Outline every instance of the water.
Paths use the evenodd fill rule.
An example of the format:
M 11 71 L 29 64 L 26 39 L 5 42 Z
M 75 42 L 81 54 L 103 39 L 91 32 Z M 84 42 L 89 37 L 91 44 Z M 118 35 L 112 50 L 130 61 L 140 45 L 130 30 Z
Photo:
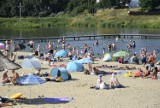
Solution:
M 139 29 L 119 28 L 64 28 L 60 27 L 62 28 L 22 28 L 24 29 L 16 28 L 0 28 L 0 37 L 3 38 L 10 38 L 14 37 L 18 38 L 27 37 L 43 37 L 66 36 L 70 36 L 85 35 L 89 35 L 106 34 L 160 34 L 160 30 L 158 29 Z
M 107 34 L 160 34 L 160 31 L 157 29 L 137 29 L 113 28 L 109 29 L 99 28 L 101 29 L 95 28 L 40 28 L 24 29 L 20 30 L 18 29 L 4 28 L 0 28 L 0 37 L 3 38 L 10 38 L 14 37 L 18 38 L 25 37 L 29 38 L 34 37 L 52 37 L 57 36 L 55 37 L 62 36 L 71 36 L 88 35 Z M 104 45 L 107 44 L 110 42 L 115 42 L 115 39 L 104 39 L 100 38 L 99 41 L 100 45 L 98 47 L 92 45 L 94 44 L 96 40 L 90 40 L 72 41 L 67 41 L 66 44 L 70 43 L 71 45 L 76 47 L 80 49 L 78 50 L 82 50 L 82 46 L 86 43 L 93 48 L 93 50 L 96 56 L 99 53 L 102 57 L 102 51 L 103 47 L 106 49 L 105 52 L 108 52 L 107 47 Z M 132 54 L 135 52 L 139 53 L 140 49 L 147 46 L 148 52 L 153 51 L 155 48 L 158 52 L 157 55 L 157 59 L 158 61 L 160 57 L 159 53 L 160 45 L 160 40 L 154 39 L 134 39 L 136 42 L 136 47 L 135 49 L 131 49 L 130 53 Z M 126 46 L 130 43 L 131 43 L 129 39 L 124 39 L 123 38 L 124 44 L 121 40 L 123 39 L 119 39 L 120 40 L 116 43 L 117 45 L 117 49 L 116 51 L 122 50 L 126 50 L 127 48 Z M 41 44 L 41 47 L 45 48 L 41 51 L 43 52 L 47 52 L 46 51 L 45 47 L 47 43 L 45 42 L 41 43 L 36 43 L 35 42 L 36 48 L 38 44 Z M 29 51 L 29 47 L 27 47 L 25 51 Z M 114 51 L 113 51 L 109 53 L 114 53 Z M 55 39 L 55 43 L 56 45 L 56 41 Z

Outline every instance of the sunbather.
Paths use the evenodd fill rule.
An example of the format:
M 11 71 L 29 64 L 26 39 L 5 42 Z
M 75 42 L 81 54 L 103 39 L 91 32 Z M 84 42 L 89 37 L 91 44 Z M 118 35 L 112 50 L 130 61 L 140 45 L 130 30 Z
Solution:
M 4 83 L 10 83 L 11 82 L 10 78 L 7 73 L 8 73 L 8 70 L 6 69 L 3 74 L 2 77 L 2 83 L 6 84 Z
M 112 73 L 112 75 L 110 79 L 110 88 L 123 88 L 124 86 L 120 84 L 118 80 L 115 75 L 115 73 Z
M 156 67 L 155 66 L 153 72 L 151 72 L 152 79 L 157 79 L 158 68 Z
M 146 70 L 144 74 L 144 77 L 146 77 L 150 75 L 151 73 L 150 74 L 149 66 L 146 66 Z
M 140 68 L 138 72 L 133 76 L 136 77 L 143 77 L 144 75 L 144 73 L 141 68 Z
M 12 72 L 13 76 L 11 77 L 10 78 L 11 82 L 14 84 L 16 84 L 16 80 L 19 78 L 19 74 L 16 72 L 14 71 L 16 70 L 12 70 Z
M 95 67 L 93 67 L 93 72 L 95 75 L 104 74 L 102 75 L 107 74 L 112 74 L 114 72 L 106 72 L 102 70 L 100 70 Z
M 96 87 L 94 88 L 99 89 L 108 89 L 109 87 L 104 83 L 102 79 L 103 75 L 104 74 L 99 74 L 97 81 Z

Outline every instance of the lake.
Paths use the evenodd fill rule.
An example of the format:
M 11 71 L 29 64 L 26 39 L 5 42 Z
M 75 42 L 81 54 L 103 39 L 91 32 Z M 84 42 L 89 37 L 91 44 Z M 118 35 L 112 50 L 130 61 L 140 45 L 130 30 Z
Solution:
M 106 34 L 160 34 L 160 30 L 158 29 L 145 29 L 129 28 L 64 28 L 60 27 L 62 28 L 22 28 L 24 29 L 16 28 L 0 28 L 0 37 L 3 38 L 9 38 L 14 37 L 18 38 L 25 37 L 45 37 L 64 36 L 68 36 L 85 35 L 89 35 Z
M 47 37 L 70 36 L 88 35 L 107 34 L 160 34 L 160 30 L 158 29 L 140 29 L 134 28 L 136 29 L 122 28 L 35 28 L 27 29 L 29 28 L 24 28 L 20 30 L 19 28 L 14 29 L 8 28 L 0 28 L 0 37 L 3 38 L 10 38 L 14 37 L 19 38 L 23 37 L 27 38 L 38 37 Z M 139 52 L 143 47 L 147 47 L 148 51 L 149 52 L 155 50 L 157 51 L 157 60 L 159 60 L 160 58 L 159 52 L 160 46 L 160 40 L 156 39 L 134 39 L 136 42 L 136 47 L 135 49 L 131 49 L 130 53 L 132 54 L 135 52 L 139 53 Z M 104 39 L 100 38 L 99 41 L 100 45 L 97 47 L 92 45 L 95 43 L 95 40 L 71 41 L 66 42 L 67 44 L 70 43 L 71 45 L 76 47 L 82 50 L 82 47 L 86 42 L 90 47 L 91 45 L 96 56 L 99 53 L 101 56 L 103 51 L 102 52 L 103 47 L 106 48 L 105 52 L 109 52 L 108 51 L 105 45 L 106 44 L 108 44 L 110 42 L 115 42 L 115 39 Z M 117 51 L 120 50 L 126 50 L 127 48 L 126 46 L 131 43 L 129 39 L 123 39 L 123 42 L 121 41 L 122 39 L 118 39 L 120 40 L 116 43 L 117 45 Z M 47 43 L 45 42 L 41 43 L 36 43 L 35 45 L 41 44 L 41 45 L 44 49 Z M 28 48 L 27 46 L 26 51 L 29 51 L 29 47 Z M 45 48 L 44 50 L 43 48 L 43 52 L 46 52 Z M 113 52 L 115 51 L 111 52 L 109 53 L 115 53 Z M 56 45 L 56 40 L 55 43 Z

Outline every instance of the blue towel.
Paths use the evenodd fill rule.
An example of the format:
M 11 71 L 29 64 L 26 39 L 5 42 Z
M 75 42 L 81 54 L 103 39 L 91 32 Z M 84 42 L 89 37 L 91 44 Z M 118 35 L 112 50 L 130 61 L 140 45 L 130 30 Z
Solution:
M 69 99 L 65 97 L 61 97 L 63 98 L 44 98 L 44 101 L 50 103 L 66 103 L 72 100 L 74 98 Z

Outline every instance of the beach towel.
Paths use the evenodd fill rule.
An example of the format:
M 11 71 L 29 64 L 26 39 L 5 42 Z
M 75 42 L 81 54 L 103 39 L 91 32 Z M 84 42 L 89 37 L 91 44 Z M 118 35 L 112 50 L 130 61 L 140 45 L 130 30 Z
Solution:
M 58 98 L 44 98 L 44 101 L 50 103 L 56 103 L 54 104 L 59 103 L 66 103 L 71 101 L 72 99 L 73 101 L 73 97 L 70 99 L 66 97 L 60 97 L 62 98 L 56 97 Z

